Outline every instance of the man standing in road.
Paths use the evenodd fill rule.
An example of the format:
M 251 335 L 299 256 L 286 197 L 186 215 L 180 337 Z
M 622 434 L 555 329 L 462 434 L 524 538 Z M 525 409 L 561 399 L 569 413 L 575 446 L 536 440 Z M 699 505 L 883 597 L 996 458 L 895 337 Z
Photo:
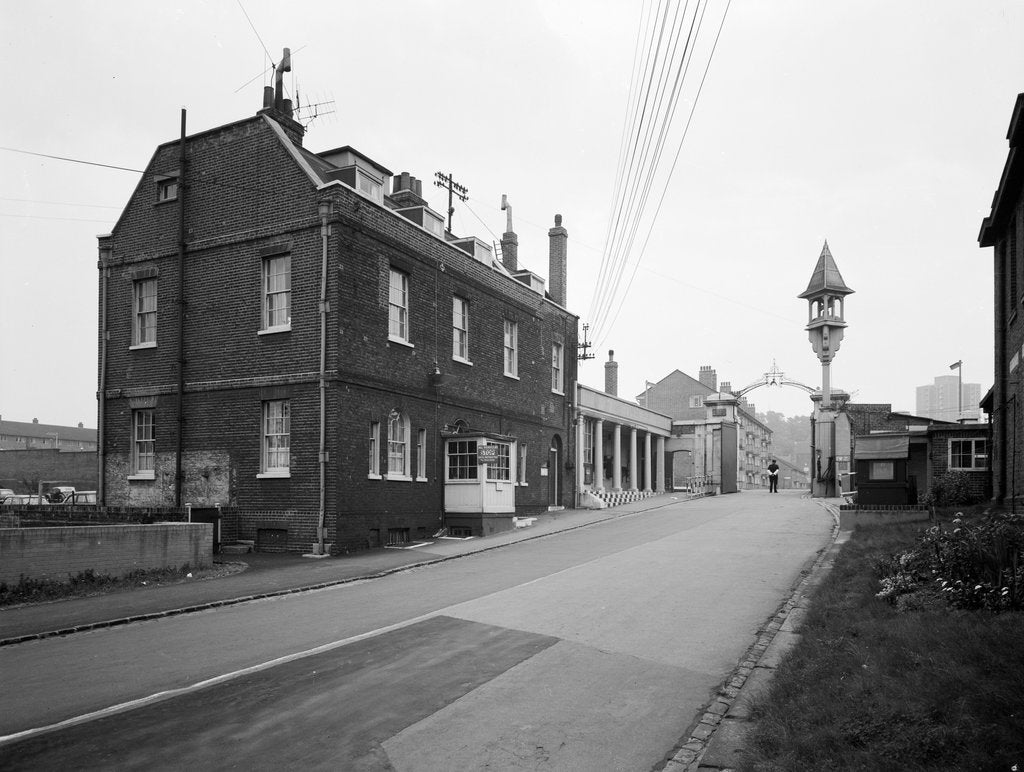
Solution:
M 769 476 L 769 492 L 778 492 L 778 478 L 779 466 L 773 458 L 768 468 Z

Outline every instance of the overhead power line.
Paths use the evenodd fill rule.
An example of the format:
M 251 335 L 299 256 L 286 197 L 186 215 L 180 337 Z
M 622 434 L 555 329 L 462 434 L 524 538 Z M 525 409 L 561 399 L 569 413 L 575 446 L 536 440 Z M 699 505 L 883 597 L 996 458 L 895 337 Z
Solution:
M 652 0 L 641 12 L 634 55 L 634 66 L 605 245 L 588 317 L 594 326 L 594 337 L 601 345 L 613 327 L 645 251 L 662 206 L 727 16 L 729 5 L 727 1 L 699 83 L 696 87 L 689 84 L 689 75 L 696 51 L 708 49 L 701 39 L 703 24 L 710 0 L 701 0 L 683 5 L 666 0 Z M 676 125 L 676 114 L 685 94 L 690 94 L 688 115 L 681 131 Z M 678 133 L 679 137 L 676 153 L 670 166 L 664 165 L 666 143 Z M 661 191 L 654 213 L 649 211 L 649 200 L 660 183 Z M 645 223 L 647 227 L 641 250 L 633 256 L 634 245 Z M 632 254 L 634 267 L 625 289 L 621 285 Z

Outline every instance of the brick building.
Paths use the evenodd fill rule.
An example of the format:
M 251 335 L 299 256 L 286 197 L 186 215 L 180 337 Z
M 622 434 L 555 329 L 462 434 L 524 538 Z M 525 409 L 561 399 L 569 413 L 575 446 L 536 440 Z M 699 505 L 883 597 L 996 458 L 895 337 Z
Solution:
M 772 458 L 772 430 L 756 417 L 755 407 L 742 398 L 732 398 L 730 382 L 722 382 L 720 392 L 716 371 L 709 366 L 700 366 L 698 380 L 676 369 L 635 397 L 639 404 L 652 410 L 671 416 L 673 440 L 669 444 L 672 460 L 671 476 L 675 487 L 686 487 L 691 478 L 713 475 L 724 493 L 739 489 L 768 488 L 767 468 Z M 708 400 L 718 400 L 713 407 Z
M 333 542 L 335 551 L 401 544 L 447 529 L 456 534 L 480 534 L 511 527 L 512 516 L 571 504 L 575 493 L 565 465 L 575 452 L 570 398 L 576 378 L 577 317 L 565 310 L 567 233 L 558 215 L 550 232 L 550 292 L 536 274 L 519 268 L 515 233 L 506 233 L 501 261 L 481 239 L 454 237 L 422 197 L 420 182 L 407 173 L 397 175 L 349 146 L 315 154 L 302 147 L 303 131 L 278 91 L 270 87 L 256 116 L 159 145 L 111 235 L 100 237 L 100 498 L 106 505 L 223 505 L 239 512 L 235 537 L 302 551 Z
M 1021 360 L 1024 355 L 1024 312 L 1022 305 L 1024 289 L 1024 198 L 1024 92 L 1017 95 L 1007 134 L 1009 152 L 993 199 L 990 213 L 983 221 L 979 235 L 979 246 L 993 248 L 994 289 L 994 370 L 993 387 L 983 400 L 983 407 L 990 416 L 992 424 L 992 445 L 989 461 L 992 471 L 993 496 L 997 500 L 1016 499 L 1024 480 L 1024 406 L 1019 404 L 1022 393 L 1021 380 Z

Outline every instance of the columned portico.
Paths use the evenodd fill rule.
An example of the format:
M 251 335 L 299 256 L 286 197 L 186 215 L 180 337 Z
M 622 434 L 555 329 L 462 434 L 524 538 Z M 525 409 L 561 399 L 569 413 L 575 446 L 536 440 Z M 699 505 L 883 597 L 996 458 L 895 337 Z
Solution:
M 649 492 L 653 490 L 652 481 L 652 465 L 651 460 L 652 442 L 651 434 L 647 431 L 644 438 L 644 468 L 643 489 Z
M 671 417 L 640 407 L 636 403 L 577 384 L 578 433 L 577 478 L 580 484 L 580 506 L 613 506 L 665 491 L 666 460 L 666 441 L 671 435 Z
M 621 460 L 621 424 L 615 424 L 613 429 L 612 482 L 612 489 L 615 491 L 622 491 Z
M 656 491 L 662 493 L 666 491 L 665 470 L 665 438 L 661 436 L 657 436 L 657 453 L 656 457 L 657 461 L 656 467 L 657 471 L 656 486 Z
M 629 478 L 630 490 L 638 490 L 638 468 L 637 445 L 637 429 L 631 426 L 630 433 L 629 456 Z

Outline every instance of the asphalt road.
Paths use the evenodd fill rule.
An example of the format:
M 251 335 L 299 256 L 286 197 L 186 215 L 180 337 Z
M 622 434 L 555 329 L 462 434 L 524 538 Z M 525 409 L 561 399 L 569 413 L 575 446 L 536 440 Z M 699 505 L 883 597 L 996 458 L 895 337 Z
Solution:
M 794 494 L 747 493 L 683 503 L 383 578 L 199 613 L 0 648 L 0 736 L 0 769 L 170 769 L 515 770 L 644 770 L 656 767 L 687 732 L 713 691 L 734 667 L 812 559 L 830 541 L 832 517 L 813 501 Z

